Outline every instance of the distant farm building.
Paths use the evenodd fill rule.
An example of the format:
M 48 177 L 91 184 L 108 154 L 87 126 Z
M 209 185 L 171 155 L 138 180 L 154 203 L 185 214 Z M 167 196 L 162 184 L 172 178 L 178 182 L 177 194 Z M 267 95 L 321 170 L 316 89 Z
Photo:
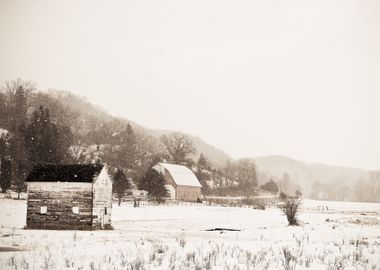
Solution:
M 196 201 L 201 198 L 201 190 L 202 186 L 195 175 L 191 170 L 184 166 L 164 163 L 157 163 L 153 168 L 163 174 L 166 182 L 166 186 L 170 193 L 170 198 L 174 200 L 185 201 Z
M 101 164 L 94 164 L 90 165 L 36 165 L 26 179 L 28 196 L 27 201 L 27 229 L 79 229 L 86 230 L 107 228 L 111 226 L 112 194 L 112 182 L 108 174 L 106 166 Z

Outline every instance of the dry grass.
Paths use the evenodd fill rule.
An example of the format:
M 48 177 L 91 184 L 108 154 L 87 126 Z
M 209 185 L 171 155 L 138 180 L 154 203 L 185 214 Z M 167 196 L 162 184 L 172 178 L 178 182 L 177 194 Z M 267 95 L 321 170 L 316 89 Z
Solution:
M 99 256 L 91 255 L 85 256 L 76 253 L 75 249 L 85 246 L 87 242 L 79 238 L 69 240 L 63 243 L 59 242 L 51 242 L 46 245 L 43 250 L 33 252 L 33 254 L 20 252 L 8 257 L 5 261 L 0 258 L 0 264 L 6 267 L 1 269 L 89 269 L 93 270 L 112 269 L 129 269 L 133 270 L 154 269 L 283 269 L 288 270 L 309 268 L 313 266 L 323 266 L 323 269 L 344 269 L 348 267 L 353 267 L 357 269 L 379 269 L 372 259 L 379 250 L 379 246 L 375 243 L 370 243 L 349 239 L 326 246 L 314 246 L 311 251 L 308 247 L 308 235 L 294 236 L 294 241 L 285 246 L 278 246 L 267 248 L 246 249 L 236 245 L 228 245 L 211 241 L 199 244 L 189 243 L 181 235 L 174 241 L 165 242 L 158 240 L 139 241 L 132 246 L 126 247 L 118 246 L 114 243 L 104 243 L 104 249 Z

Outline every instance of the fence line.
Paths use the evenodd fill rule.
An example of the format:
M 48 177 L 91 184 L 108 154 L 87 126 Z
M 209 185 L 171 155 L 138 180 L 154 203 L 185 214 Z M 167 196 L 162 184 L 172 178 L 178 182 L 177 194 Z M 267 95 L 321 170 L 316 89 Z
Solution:
M 228 207 L 249 208 L 258 209 L 262 209 L 276 207 L 272 204 L 267 204 L 269 203 L 261 204 L 246 204 L 242 202 L 231 202 L 233 201 L 227 202 L 228 201 L 221 202 L 217 200 L 204 200 L 201 202 L 190 202 L 182 201 L 170 200 L 160 203 L 150 200 L 142 200 L 129 198 L 122 200 L 122 204 L 126 205 L 130 205 L 134 206 L 136 202 L 137 207 L 142 206 L 190 206 L 194 207 L 194 206 L 198 207 L 217 206 Z M 117 204 L 117 199 L 113 201 Z

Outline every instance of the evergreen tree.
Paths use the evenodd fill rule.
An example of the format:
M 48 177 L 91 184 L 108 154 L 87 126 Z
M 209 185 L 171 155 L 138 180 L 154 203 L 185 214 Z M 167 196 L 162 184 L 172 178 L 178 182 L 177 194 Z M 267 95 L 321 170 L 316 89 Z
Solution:
M 72 160 L 72 158 L 69 152 L 69 150 L 72 145 L 74 141 L 74 136 L 72 132 L 70 127 L 62 125 L 56 125 L 55 134 L 56 141 L 53 143 L 55 150 L 55 159 L 59 162 L 68 162 Z
M 6 94 L 0 91 L 0 116 L 1 114 L 0 121 L 0 126 L 3 127 L 8 127 L 9 112 L 7 104 L 7 98 Z
M 12 168 L 10 159 L 2 158 L 1 161 L 0 180 L 0 185 L 3 193 L 5 193 L 11 186 L 11 168 Z
M 197 162 L 197 168 L 200 169 L 211 171 L 211 166 L 206 156 L 202 153 L 201 154 Z
M 165 186 L 165 180 L 163 175 L 159 172 L 152 168 L 151 167 L 146 173 L 140 181 L 139 184 L 139 189 L 147 191 L 149 196 L 151 198 L 159 203 L 163 202 L 168 196 L 169 198 L 169 193 Z
M 295 193 L 296 198 L 298 198 L 302 197 L 302 192 L 298 190 L 296 190 Z
M 0 159 L 2 159 L 7 156 L 9 155 L 9 145 L 10 137 L 8 133 L 2 133 L 4 134 L 0 134 Z
M 209 190 L 208 185 L 206 181 L 210 179 L 211 167 L 207 159 L 202 152 L 196 164 L 196 170 L 195 174 L 202 186 L 202 193 L 206 194 Z
M 121 146 L 120 157 L 122 161 L 122 165 L 130 170 L 134 170 L 135 166 L 137 151 L 137 144 L 135 135 L 131 125 L 128 122 L 126 130 L 122 135 L 122 142 Z
M 281 201 L 285 201 L 288 197 L 288 195 L 282 191 L 281 191 L 279 195 L 279 197 Z
M 114 135 L 112 140 L 112 144 L 116 147 L 113 147 L 109 155 L 108 156 L 107 163 L 111 164 L 116 167 L 121 167 L 125 168 L 128 177 L 132 177 L 138 165 L 137 161 L 138 157 L 137 152 L 138 147 L 137 144 L 137 139 L 134 133 L 132 126 L 128 123 L 126 127 L 123 127 L 123 129 L 120 133 L 119 130 L 115 129 Z
M 26 186 L 24 182 L 28 172 L 31 170 L 33 165 L 29 157 L 29 153 L 28 153 L 25 140 L 26 132 L 26 126 L 22 122 L 17 131 L 11 136 L 10 141 L 10 155 L 12 163 L 12 183 L 15 187 L 18 194 L 18 198 L 20 198 L 20 193 L 25 190 Z
M 129 190 L 131 187 L 131 185 L 128 180 L 126 176 L 121 168 L 117 168 L 116 175 L 115 173 L 114 179 L 114 183 L 113 188 L 115 193 L 117 193 L 118 199 L 118 204 L 120 207 L 121 203 L 121 200 L 124 195 L 128 189 Z
M 15 125 L 16 129 L 20 123 L 20 122 L 24 121 L 26 117 L 27 107 L 27 99 L 26 92 L 23 86 L 21 84 L 16 90 L 14 96 L 13 105 L 11 109 L 12 115 L 13 119 L 14 117 L 14 121 L 13 124 Z
M 274 194 L 275 196 L 279 190 L 279 186 L 271 179 L 270 181 L 260 187 L 263 189 Z
M 25 132 L 25 142 L 32 164 L 43 163 L 63 163 L 67 160 L 69 155 L 68 150 L 73 141 L 73 137 L 70 129 L 66 127 L 58 127 L 55 123 L 51 122 L 49 110 L 40 106 L 39 110 L 34 112 L 30 123 Z
M 0 139 L 0 185 L 3 193 L 5 193 L 7 189 L 11 188 L 11 170 L 12 170 L 10 158 L 9 154 L 9 146 L 10 148 L 9 142 L 10 138 L 8 133 L 3 133 L 5 134 L 1 134 Z

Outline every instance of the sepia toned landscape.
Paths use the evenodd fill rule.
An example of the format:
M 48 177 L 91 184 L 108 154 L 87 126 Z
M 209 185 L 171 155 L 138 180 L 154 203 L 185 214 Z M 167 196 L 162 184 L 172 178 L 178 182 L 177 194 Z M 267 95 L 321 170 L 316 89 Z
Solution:
M 0 269 L 89 270 L 127 269 L 132 270 L 224 270 L 281 269 L 380 270 L 380 49 L 380 2 L 375 0 L 331 1 L 290 0 L 250 1 L 211 0 L 193 1 L 171 0 L 154 1 L 94 0 L 0 0 Z

